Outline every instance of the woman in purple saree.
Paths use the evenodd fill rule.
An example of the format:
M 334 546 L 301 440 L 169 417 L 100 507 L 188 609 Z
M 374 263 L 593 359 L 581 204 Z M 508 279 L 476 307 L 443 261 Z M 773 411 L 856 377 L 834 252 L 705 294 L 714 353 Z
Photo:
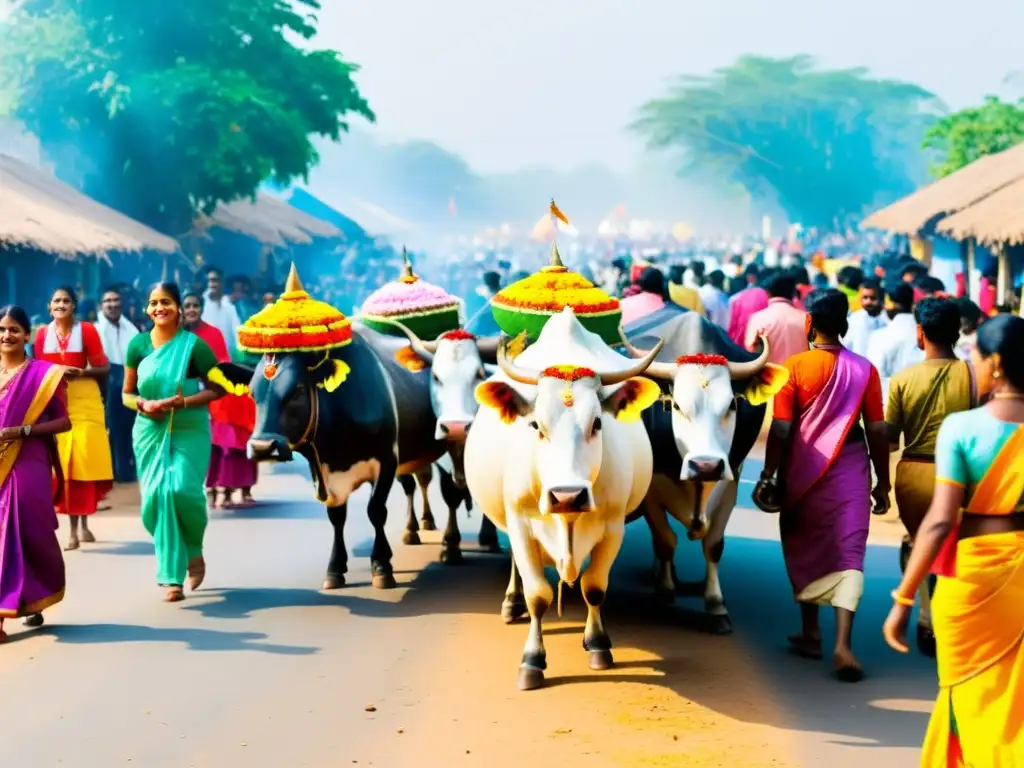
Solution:
M 61 549 L 56 534 L 58 523 L 52 496 L 53 457 L 57 456 L 53 436 L 69 430 L 71 426 L 63 400 L 63 367 L 25 357 L 25 345 L 30 333 L 28 317 L 21 308 L 9 306 L 0 309 L 0 641 L 6 638 L 3 628 L 3 619 L 22 616 L 29 627 L 43 624 L 42 611 L 64 599 L 65 572 Z
M 773 419 L 766 448 L 764 471 L 754 494 L 761 498 L 782 464 L 780 531 L 785 564 L 802 617 L 802 631 L 788 639 L 792 649 L 803 657 L 822 658 L 822 646 L 818 617 L 820 605 L 830 605 L 836 610 L 837 630 L 832 662 L 840 680 L 854 682 L 862 678 L 863 671 L 852 651 L 852 623 L 864 589 L 863 569 L 873 497 L 875 512 L 884 513 L 889 501 L 889 455 L 879 375 L 870 362 L 842 347 L 839 340 L 847 331 L 848 298 L 838 290 L 830 289 L 811 293 L 805 301 L 808 317 L 808 339 L 813 349 L 790 357 L 785 364 L 791 375 L 785 387 L 775 397 Z M 874 467 L 877 483 L 872 491 L 870 464 Z

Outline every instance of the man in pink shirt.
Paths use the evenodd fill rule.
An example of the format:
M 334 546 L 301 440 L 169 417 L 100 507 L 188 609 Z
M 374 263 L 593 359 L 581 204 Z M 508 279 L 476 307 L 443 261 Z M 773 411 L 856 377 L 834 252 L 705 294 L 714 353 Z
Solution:
M 728 334 L 731 339 L 738 344 L 743 345 L 748 322 L 752 315 L 768 306 L 769 297 L 767 292 L 757 285 L 759 270 L 757 264 L 749 264 L 746 268 L 744 274 L 748 286 L 731 297 L 729 302 L 730 316 Z
M 807 313 L 795 307 L 792 300 L 796 290 L 796 282 L 793 276 L 779 273 L 768 282 L 767 291 L 770 296 L 767 307 L 751 315 L 746 328 L 744 346 L 751 351 L 756 351 L 759 336 L 763 335 L 767 337 L 770 345 L 770 362 L 781 366 L 792 355 L 807 351 L 809 347 L 807 339 L 808 330 L 806 324 Z

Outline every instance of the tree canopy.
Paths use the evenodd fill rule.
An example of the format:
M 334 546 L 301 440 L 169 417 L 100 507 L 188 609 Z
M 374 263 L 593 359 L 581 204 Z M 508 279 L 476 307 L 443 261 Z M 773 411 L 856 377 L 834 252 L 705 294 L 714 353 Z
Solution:
M 1001 152 L 1024 141 L 1024 99 L 1015 102 L 1005 102 L 994 96 L 988 96 L 982 105 L 961 110 L 939 120 L 925 135 L 923 145 L 925 149 L 933 150 L 939 157 L 930 170 L 939 178 L 944 177 L 986 155 Z
M 791 218 L 810 225 L 828 225 L 837 217 L 857 216 L 884 197 L 893 199 L 914 189 L 923 172 L 919 142 L 941 106 L 932 94 L 915 84 L 869 77 L 866 69 L 817 70 L 812 59 L 804 55 L 780 59 L 747 55 L 707 76 L 682 76 L 667 96 L 644 103 L 632 128 L 644 136 L 650 149 L 682 151 L 681 173 L 699 172 L 740 184 L 755 197 L 774 197 Z
M 13 89 L 13 114 L 38 136 L 60 175 L 95 198 L 171 235 L 186 233 L 197 212 L 209 213 L 218 203 L 252 195 L 266 179 L 282 185 L 305 176 L 318 159 L 310 136 L 338 139 L 348 128 L 347 115 L 356 114 L 373 121 L 374 115 L 351 77 L 358 68 L 333 51 L 299 47 L 288 38 L 310 41 L 316 32 L 318 0 L 247 0 L 147 2 L 124 0 L 29 0 L 9 18 L 0 35 L 0 90 Z

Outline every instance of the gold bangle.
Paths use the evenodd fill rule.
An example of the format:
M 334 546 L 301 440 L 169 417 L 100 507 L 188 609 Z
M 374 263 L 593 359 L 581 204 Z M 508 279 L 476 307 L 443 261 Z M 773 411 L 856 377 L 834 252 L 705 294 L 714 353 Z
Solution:
M 898 591 L 894 589 L 890 595 L 895 603 L 905 607 L 913 607 L 915 603 L 915 599 L 904 597 L 898 593 Z

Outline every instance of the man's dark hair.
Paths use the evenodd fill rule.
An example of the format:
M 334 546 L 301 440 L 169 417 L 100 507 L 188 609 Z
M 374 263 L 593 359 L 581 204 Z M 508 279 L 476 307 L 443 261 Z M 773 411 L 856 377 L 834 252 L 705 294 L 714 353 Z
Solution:
M 811 285 L 811 280 L 808 271 L 803 265 L 792 265 L 785 270 L 785 273 L 792 277 L 794 280 L 796 285 Z
M 684 264 L 674 264 L 669 268 L 668 275 L 668 280 L 673 283 L 679 285 L 683 284 L 684 276 L 686 268 Z
M 901 312 L 911 312 L 914 302 L 914 295 L 913 288 L 910 284 L 901 282 L 890 287 L 887 291 L 888 296 L 894 306 L 898 308 Z
M 912 275 L 914 280 L 923 274 L 927 274 L 927 268 L 918 262 L 913 261 L 903 263 L 900 267 L 899 274 L 900 279 L 904 279 L 908 275 Z
M 725 276 L 723 270 L 717 269 L 709 273 L 707 277 L 708 283 L 714 288 L 720 290 L 724 289 Z
M 496 293 L 500 290 L 501 284 L 501 275 L 497 272 L 489 270 L 484 272 L 482 277 L 484 285 L 490 290 Z
M 751 277 L 758 278 L 761 273 L 761 269 L 758 264 L 752 262 L 746 266 L 743 272 L 744 277 L 747 278 Z
M 688 266 L 693 275 L 698 285 L 702 285 L 705 281 L 705 272 L 706 268 L 704 263 L 700 261 L 694 261 Z
M 940 279 L 930 275 L 925 274 L 919 276 L 914 282 L 915 287 L 928 294 L 933 295 L 940 292 L 945 292 L 945 285 Z
M 861 284 L 860 289 L 865 289 L 874 291 L 880 300 L 884 298 L 885 294 L 879 281 L 873 278 L 867 278 Z
M 648 267 L 643 270 L 637 281 L 637 286 L 644 292 L 655 294 L 659 296 L 665 296 L 666 287 L 663 273 L 655 267 Z
M 980 324 L 983 318 L 983 313 L 978 305 L 966 297 L 961 297 L 956 300 L 959 309 L 961 320 L 961 325 L 963 332 L 969 334 L 974 332 Z
M 961 321 L 960 311 L 956 302 L 948 299 L 935 297 L 927 297 L 918 302 L 914 309 L 914 315 L 916 322 L 920 325 L 927 340 L 933 344 L 945 347 L 953 347 L 960 337 Z
M 780 298 L 790 300 L 794 297 L 796 290 L 796 280 L 790 275 L 783 273 L 774 275 L 767 283 L 765 287 L 767 291 L 772 298 Z
M 812 328 L 825 335 L 836 338 L 845 336 L 848 330 L 848 324 L 849 302 L 846 295 L 837 289 L 828 288 L 812 291 L 804 300 L 804 306 L 811 318 Z
M 860 285 L 863 281 L 864 275 L 863 271 L 857 267 L 849 265 L 840 269 L 837 274 L 837 280 L 838 284 L 842 285 L 854 290 L 859 289 Z
M 204 273 L 208 279 L 212 275 L 223 279 L 225 273 L 219 267 L 213 266 L 208 266 L 204 271 Z
M 101 294 L 101 298 L 109 293 L 115 293 L 120 297 L 124 295 L 120 285 L 111 285 L 104 288 Z

